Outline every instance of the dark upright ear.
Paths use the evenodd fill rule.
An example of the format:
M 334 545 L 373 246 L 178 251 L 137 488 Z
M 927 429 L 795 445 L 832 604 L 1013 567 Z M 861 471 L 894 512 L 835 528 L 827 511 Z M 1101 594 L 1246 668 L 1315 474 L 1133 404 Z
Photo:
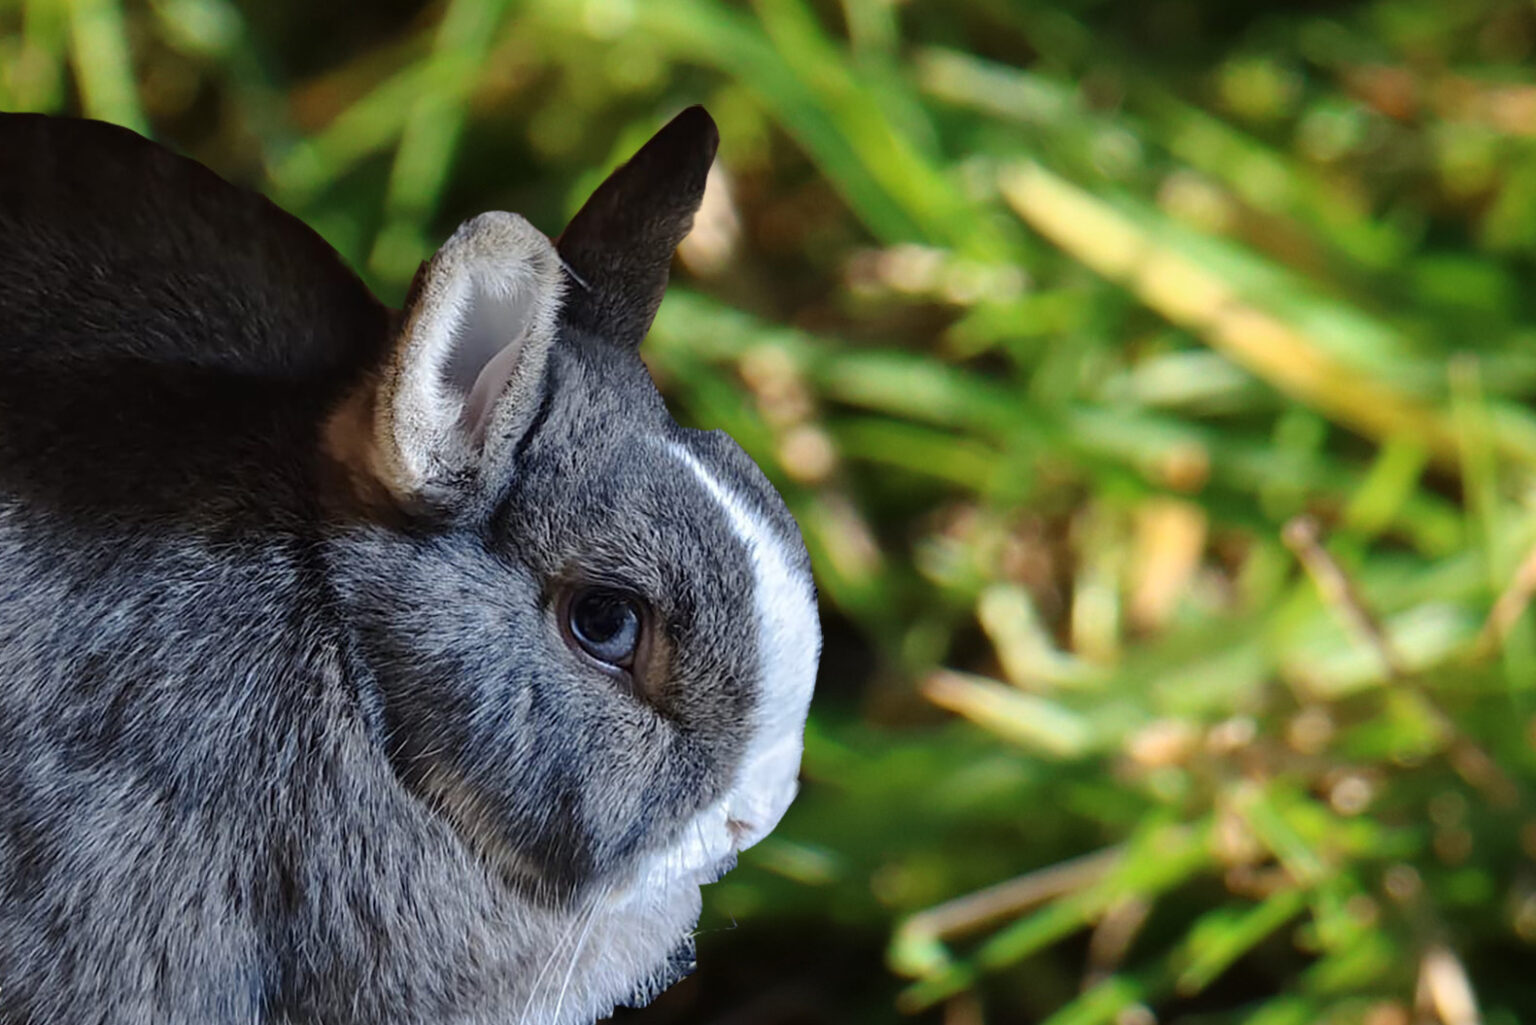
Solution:
M 703 196 L 706 178 L 718 145 L 718 133 L 712 118 L 701 106 L 690 107 L 674 118 L 627 162 L 608 177 L 576 215 L 557 241 L 558 252 L 576 279 L 568 290 L 562 315 L 566 322 L 623 345 L 637 346 L 648 330 L 664 292 L 674 251 L 689 231 Z

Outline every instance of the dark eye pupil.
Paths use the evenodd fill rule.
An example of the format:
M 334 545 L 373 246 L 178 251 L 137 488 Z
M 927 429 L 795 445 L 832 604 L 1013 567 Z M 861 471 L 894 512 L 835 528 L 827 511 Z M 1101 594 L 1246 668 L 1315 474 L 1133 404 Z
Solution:
M 632 659 L 640 635 L 640 616 L 636 602 L 628 596 L 611 591 L 591 590 L 578 595 L 570 606 L 569 627 L 574 638 L 588 654 L 601 661 L 616 665 L 625 665 Z

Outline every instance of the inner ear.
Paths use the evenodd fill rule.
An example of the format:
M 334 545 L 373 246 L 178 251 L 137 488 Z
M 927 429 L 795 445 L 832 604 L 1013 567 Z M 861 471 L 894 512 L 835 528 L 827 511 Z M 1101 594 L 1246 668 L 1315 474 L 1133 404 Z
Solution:
M 470 279 L 467 304 L 453 330 L 442 381 L 451 395 L 464 396 L 460 423 L 469 433 L 473 442 L 482 443 L 493 406 L 508 386 L 523 357 L 523 351 L 536 334 L 537 299 L 493 278 L 475 276 Z

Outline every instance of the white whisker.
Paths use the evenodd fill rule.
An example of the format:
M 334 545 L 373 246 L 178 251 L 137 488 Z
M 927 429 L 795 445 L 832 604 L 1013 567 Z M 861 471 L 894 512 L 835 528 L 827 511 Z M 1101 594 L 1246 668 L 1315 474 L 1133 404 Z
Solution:
M 603 902 L 608 897 L 609 889 L 605 887 L 597 896 L 587 917 L 586 924 L 577 943 L 563 981 L 550 1021 L 557 1024 L 565 996 L 586 941 Z
M 519 1025 L 527 1025 L 538 994 L 549 971 L 565 947 L 567 942 L 575 932 L 581 917 L 577 916 L 571 919 L 557 942 L 553 944 L 550 952 L 532 985 L 524 1008 L 519 1017 Z

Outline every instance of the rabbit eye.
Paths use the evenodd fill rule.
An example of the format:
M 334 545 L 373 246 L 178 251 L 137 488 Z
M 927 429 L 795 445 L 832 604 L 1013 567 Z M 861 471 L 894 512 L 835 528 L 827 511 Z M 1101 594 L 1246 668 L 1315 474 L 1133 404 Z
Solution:
M 624 593 L 606 589 L 589 589 L 577 593 L 570 602 L 567 614 L 567 625 L 571 638 L 591 657 L 610 666 L 625 668 L 632 664 L 641 636 L 642 616 L 638 600 Z

